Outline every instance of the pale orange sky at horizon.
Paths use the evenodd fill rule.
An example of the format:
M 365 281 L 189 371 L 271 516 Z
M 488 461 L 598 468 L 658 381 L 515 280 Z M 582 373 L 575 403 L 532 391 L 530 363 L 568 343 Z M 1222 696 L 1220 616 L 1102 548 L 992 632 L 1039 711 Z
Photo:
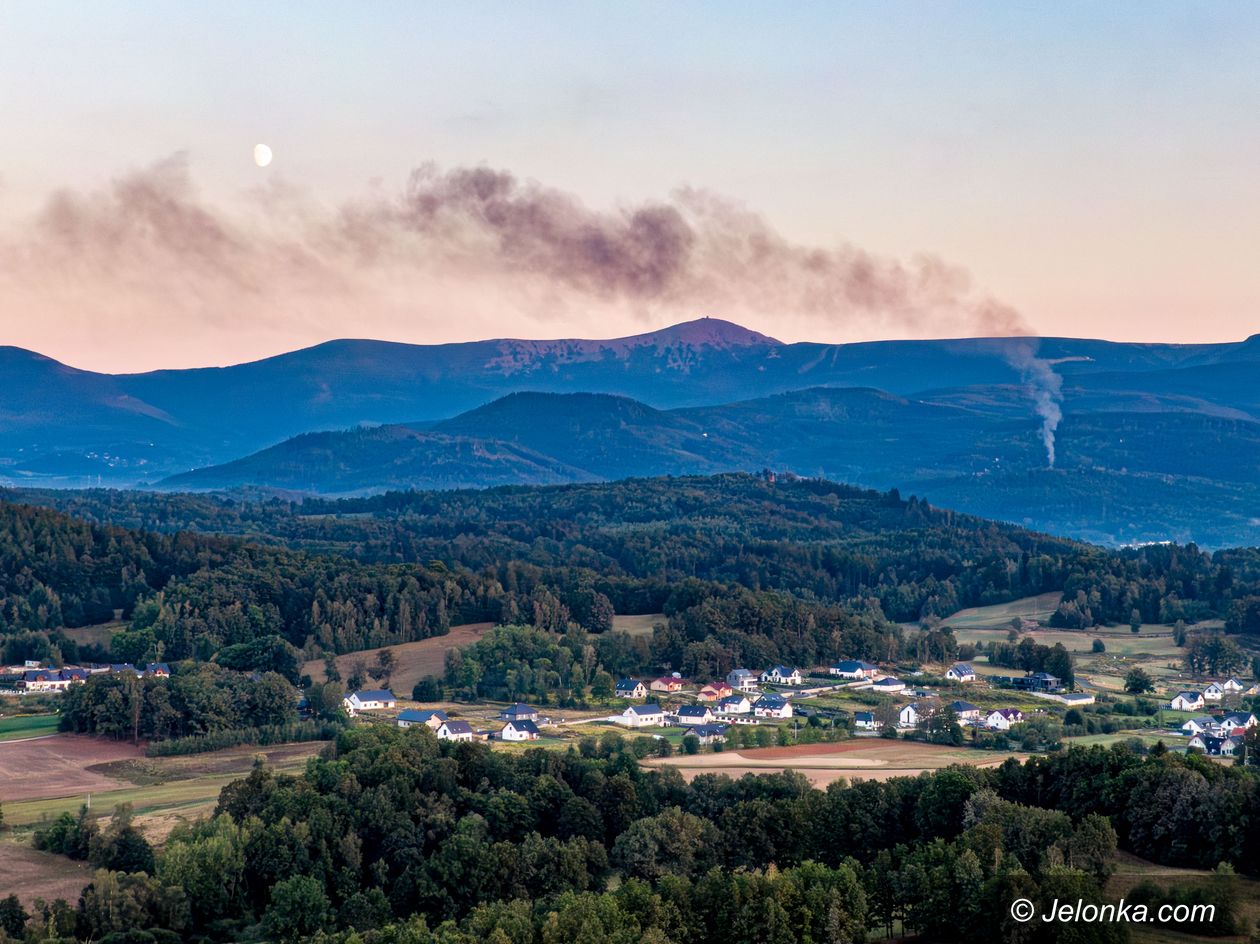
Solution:
M 235 364 L 347 336 L 426 344 L 500 337 L 601 338 L 631 335 L 709 314 L 791 342 L 970 336 L 1011 324 L 1034 334 L 1169 343 L 1235 342 L 1260 331 L 1260 122 L 1260 11 L 1172 3 L 912 4 L 890 9 L 859 3 L 781 9 L 738 3 L 597 9 L 583 4 L 433 6 L 384 0 L 369 11 L 343 3 L 90 6 L 58 0 L 10 8 L 1 37 L 0 344 L 29 348 L 76 367 L 112 372 Z M 460 168 L 489 168 L 516 176 L 499 200 L 460 177 Z M 410 174 L 433 161 L 417 202 Z M 274 152 L 266 168 L 253 159 L 260 142 Z

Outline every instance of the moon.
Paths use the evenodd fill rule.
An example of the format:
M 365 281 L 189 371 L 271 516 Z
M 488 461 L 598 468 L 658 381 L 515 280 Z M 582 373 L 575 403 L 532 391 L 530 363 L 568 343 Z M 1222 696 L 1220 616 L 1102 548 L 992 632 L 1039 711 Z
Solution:
M 258 167 L 266 167 L 271 163 L 273 156 L 271 148 L 265 144 L 259 143 L 253 148 L 253 158 Z

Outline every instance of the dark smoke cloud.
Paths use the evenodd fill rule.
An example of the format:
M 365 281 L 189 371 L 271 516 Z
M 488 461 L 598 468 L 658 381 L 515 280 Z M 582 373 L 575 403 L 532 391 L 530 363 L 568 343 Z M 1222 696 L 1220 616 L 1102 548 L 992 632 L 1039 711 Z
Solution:
M 812 246 L 787 239 L 758 214 L 705 190 L 683 189 L 666 200 L 606 209 L 591 208 L 567 193 L 484 167 L 416 170 L 400 193 L 369 195 L 339 207 L 327 207 L 298 191 L 274 184 L 231 211 L 200 198 L 181 154 L 97 191 L 69 190 L 54 194 L 33 224 L 0 238 L 0 312 L 11 339 L 38 336 L 24 328 L 31 319 L 44 324 L 44 336 L 82 337 L 87 351 L 115 342 L 121 332 L 143 343 L 222 350 L 235 332 L 280 349 L 334 336 L 371 335 L 416 340 L 515 333 L 549 334 L 584 326 L 586 336 L 615 333 L 629 321 L 658 324 L 708 314 L 752 322 L 772 334 L 781 325 L 817 337 L 1016 335 L 1028 333 L 1016 312 L 976 291 L 966 271 L 928 255 L 901 262 L 848 245 Z M 525 331 L 505 333 L 503 326 L 525 321 Z

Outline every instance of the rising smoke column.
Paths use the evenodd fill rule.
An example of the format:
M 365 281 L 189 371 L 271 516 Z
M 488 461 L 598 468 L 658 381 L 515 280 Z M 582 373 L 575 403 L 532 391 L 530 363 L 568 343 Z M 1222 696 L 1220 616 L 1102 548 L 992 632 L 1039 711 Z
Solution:
M 1062 377 L 1054 371 L 1051 362 L 1037 356 L 1039 340 L 1030 337 L 1013 339 L 1004 344 L 1004 355 L 1007 361 L 1020 372 L 1025 387 L 1041 420 L 1040 435 L 1046 451 L 1048 468 L 1053 468 L 1056 460 L 1056 430 L 1062 418 Z

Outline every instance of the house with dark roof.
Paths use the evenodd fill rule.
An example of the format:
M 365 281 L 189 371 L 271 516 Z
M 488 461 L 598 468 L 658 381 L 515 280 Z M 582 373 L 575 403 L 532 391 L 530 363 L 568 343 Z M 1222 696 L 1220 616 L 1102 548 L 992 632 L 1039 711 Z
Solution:
M 539 727 L 532 721 L 525 720 L 521 721 L 508 721 L 499 734 L 500 740 L 513 742 L 537 740 L 540 736 Z
M 984 718 L 983 722 L 986 727 L 992 730 L 1005 731 L 1014 725 L 1022 723 L 1025 719 L 1024 713 L 1017 708 L 1003 708 L 991 711 Z
M 531 721 L 536 723 L 539 719 L 539 713 L 538 709 L 532 707 L 521 703 L 516 703 L 499 711 L 499 719 L 506 721 Z
M 797 668 L 780 665 L 775 665 L 764 672 L 761 676 L 762 683 L 795 686 L 803 684 L 802 672 Z
M 726 725 L 718 724 L 706 724 L 692 727 L 688 734 L 696 736 L 702 745 L 706 745 L 725 740 L 727 729 Z
M 746 695 L 740 694 L 733 694 L 718 701 L 717 710 L 720 714 L 728 714 L 745 715 L 752 712 L 752 703 Z
M 945 673 L 946 677 L 952 681 L 966 683 L 975 682 L 977 677 L 973 667 L 969 663 L 959 662 L 955 662 Z
M 954 700 L 948 704 L 948 708 L 953 711 L 959 721 L 971 723 L 978 721 L 981 713 L 980 708 L 972 703 L 962 700 Z
M 657 726 L 663 726 L 665 722 L 665 714 L 659 704 L 651 703 L 652 704 L 628 706 L 615 720 L 617 724 L 633 728 Z
M 904 691 L 906 687 L 904 682 L 891 676 L 887 676 L 875 682 L 872 686 L 873 691 L 891 694 Z
M 857 680 L 874 678 L 878 671 L 878 667 L 868 662 L 860 660 L 844 660 L 831 665 L 828 670 L 830 675 L 842 678 Z
M 615 695 L 620 698 L 639 700 L 646 697 L 647 693 L 647 688 L 642 682 L 636 679 L 625 678 L 617 681 L 615 688 Z
M 359 711 L 370 710 L 393 709 L 396 705 L 396 696 L 389 690 L 364 690 L 351 693 L 345 697 L 343 701 L 348 713 L 353 715 Z
M 459 741 L 471 741 L 475 739 L 476 733 L 467 721 L 457 720 L 447 720 L 441 724 L 437 730 L 436 735 L 440 740 Z
M 448 718 L 446 712 L 439 710 L 428 710 L 406 709 L 397 716 L 396 721 L 397 727 L 404 728 L 415 726 L 424 726 L 435 732 Z
M 72 685 L 84 682 L 88 676 L 86 670 L 80 669 L 41 669 L 24 671 L 23 680 L 25 690 L 30 692 L 55 693 L 64 691 Z
M 172 674 L 168 664 L 159 662 L 151 662 L 146 665 L 143 675 L 154 677 L 167 678 Z
M 1174 710 L 1189 711 L 1200 710 L 1204 708 L 1205 702 L 1201 692 L 1194 691 L 1181 691 L 1170 700 L 1170 708 Z
M 790 701 L 781 695 L 771 693 L 761 696 L 753 705 L 753 712 L 757 717 L 776 718 L 790 718 L 793 714 L 793 707 Z
M 878 725 L 873 712 L 867 711 L 859 711 L 854 713 L 854 725 L 855 729 L 873 731 L 878 729 Z
M 704 725 L 713 723 L 715 719 L 714 712 L 706 705 L 687 705 L 678 709 L 678 724 L 685 726 Z

